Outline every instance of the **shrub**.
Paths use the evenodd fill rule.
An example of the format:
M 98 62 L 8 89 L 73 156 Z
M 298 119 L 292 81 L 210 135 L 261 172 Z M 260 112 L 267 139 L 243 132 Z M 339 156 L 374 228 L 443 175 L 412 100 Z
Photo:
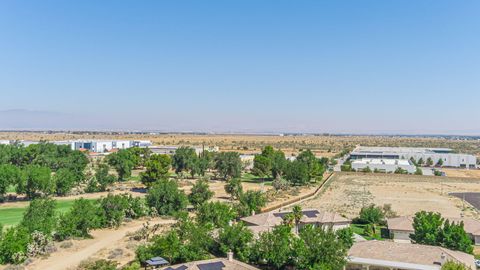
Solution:
M 206 202 L 213 197 L 214 193 L 209 189 L 209 185 L 207 181 L 205 180 L 197 180 L 195 184 L 192 188 L 191 192 L 188 196 L 188 198 L 191 204 L 195 207 L 197 207 Z

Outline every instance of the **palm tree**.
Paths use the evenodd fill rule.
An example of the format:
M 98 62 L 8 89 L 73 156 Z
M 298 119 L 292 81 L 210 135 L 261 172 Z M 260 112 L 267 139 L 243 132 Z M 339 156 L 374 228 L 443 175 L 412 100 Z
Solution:
M 302 217 L 303 217 L 303 214 L 301 206 L 297 205 L 294 205 L 292 213 L 294 218 L 295 224 L 295 230 L 298 235 L 298 226 L 300 222 Z
M 287 226 L 292 227 L 295 221 L 295 218 L 293 214 L 291 213 L 286 214 L 283 218 L 283 224 L 285 225 L 289 225 Z

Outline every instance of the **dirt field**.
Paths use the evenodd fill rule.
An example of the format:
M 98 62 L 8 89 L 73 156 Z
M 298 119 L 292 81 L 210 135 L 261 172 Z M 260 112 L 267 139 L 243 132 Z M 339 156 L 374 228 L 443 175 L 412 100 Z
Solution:
M 480 170 L 472 170 L 460 169 L 442 168 L 441 170 L 446 173 L 447 176 L 450 177 L 460 177 L 473 178 L 480 179 Z
M 335 175 L 331 182 L 327 185 L 325 191 L 315 198 L 302 204 L 303 208 L 312 207 L 337 212 L 351 218 L 358 216 L 359 211 L 363 205 L 374 203 L 378 205 L 391 204 L 394 211 L 399 215 L 411 215 L 421 210 L 440 212 L 443 215 L 449 217 L 459 217 L 462 212 L 462 199 L 447 195 L 452 192 L 480 192 L 480 180 L 476 180 L 464 178 L 431 177 L 423 176 L 397 175 L 367 174 L 345 173 L 340 173 Z M 465 203 L 464 215 L 472 217 L 479 218 L 480 216 L 474 208 Z
M 126 224 L 117 229 L 107 229 L 97 230 L 92 232 L 93 239 L 75 240 L 71 241 L 73 245 L 68 248 L 61 248 L 61 243 L 56 244 L 58 250 L 45 259 L 36 259 L 31 263 L 26 266 L 25 270 L 45 270 L 43 269 L 55 270 L 76 269 L 76 266 L 85 260 L 90 259 L 108 258 L 112 254 L 112 250 L 118 249 L 122 249 L 122 255 L 113 259 L 122 265 L 130 261 L 135 257 L 134 250 L 129 249 L 129 239 L 128 234 L 134 232 L 143 227 L 144 220 L 137 220 Z M 153 224 L 162 224 L 166 226 L 173 223 L 173 220 L 166 220 L 158 218 L 150 222 Z

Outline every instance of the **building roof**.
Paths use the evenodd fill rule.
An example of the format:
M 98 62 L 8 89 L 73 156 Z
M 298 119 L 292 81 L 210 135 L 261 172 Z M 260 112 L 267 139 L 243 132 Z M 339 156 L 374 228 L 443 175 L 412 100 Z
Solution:
M 180 264 L 170 266 L 159 269 L 166 270 L 224 270 L 258 270 L 258 268 L 252 266 L 236 260 L 229 260 L 225 258 L 215 258 L 215 259 L 196 261 Z
M 350 220 L 335 213 L 332 213 L 315 209 L 306 209 L 302 211 L 303 216 L 300 222 L 308 224 L 309 223 L 335 224 L 336 223 L 350 223 Z M 271 227 L 282 224 L 284 216 L 292 212 L 293 211 L 283 211 L 281 212 L 268 212 L 246 217 L 242 218 L 243 221 L 249 224 L 258 226 L 267 227 Z
M 148 265 L 153 266 L 161 266 L 168 265 L 169 263 L 168 261 L 161 257 L 155 257 L 150 259 L 146 261 L 145 261 Z
M 392 153 L 398 153 L 425 154 L 444 153 L 448 153 L 452 152 L 452 150 L 448 148 L 427 148 L 405 147 L 375 147 L 361 146 L 357 146 L 352 152 L 352 154 L 376 153 L 385 153 L 383 154 Z
M 361 158 L 363 159 L 358 159 L 353 161 L 352 164 L 356 164 L 367 165 L 371 164 L 372 165 L 403 165 L 405 166 L 412 165 L 409 160 L 405 159 L 379 159 L 365 158 Z
M 463 264 L 471 269 L 475 269 L 474 258 L 472 255 L 457 251 L 453 251 L 442 247 L 404 243 L 399 243 L 388 241 L 380 241 L 374 240 L 373 241 L 355 242 L 348 254 L 350 263 L 367 263 L 373 265 L 406 269 L 441 269 L 440 265 L 444 262 L 448 261 L 452 261 Z
M 387 225 L 390 230 L 402 231 L 413 232 L 414 230 L 413 226 L 413 222 L 414 216 L 402 216 L 400 217 L 387 219 Z M 464 222 L 464 228 L 466 232 L 475 236 L 480 236 L 480 221 L 470 218 L 457 218 L 443 217 L 451 222 L 457 223 Z

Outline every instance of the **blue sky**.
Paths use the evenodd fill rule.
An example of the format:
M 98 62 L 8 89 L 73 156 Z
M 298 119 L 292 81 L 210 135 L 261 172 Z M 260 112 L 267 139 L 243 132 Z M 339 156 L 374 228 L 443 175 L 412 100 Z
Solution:
M 300 132 L 405 133 L 445 133 L 480 134 L 480 1 L 443 1 L 439 0 L 405 1 L 285 1 L 281 0 L 195 1 L 34 1 L 0 0 L 0 128 L 110 129 L 179 131 Z

